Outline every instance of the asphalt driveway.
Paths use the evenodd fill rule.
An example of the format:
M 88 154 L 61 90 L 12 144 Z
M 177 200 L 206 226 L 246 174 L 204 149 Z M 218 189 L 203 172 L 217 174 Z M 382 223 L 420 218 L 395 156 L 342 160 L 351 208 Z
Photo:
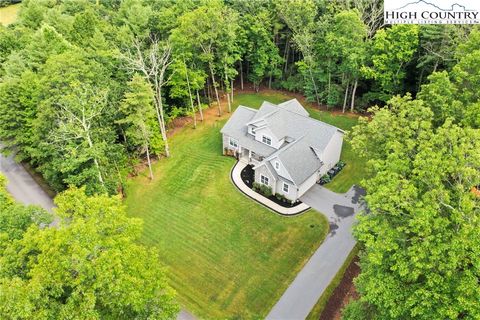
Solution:
M 355 219 L 355 215 L 362 207 L 360 200 L 364 193 L 364 189 L 354 186 L 346 194 L 337 194 L 319 185 L 315 185 L 300 199 L 305 203 L 323 214 L 328 218 L 330 226 L 330 232 L 325 240 L 315 252 L 269 313 L 266 319 L 275 319 L 290 320 L 305 319 L 320 297 L 333 279 L 353 248 L 356 242 L 352 235 L 351 229 Z
M 0 153 L 0 171 L 8 180 L 7 189 L 17 201 L 29 205 L 38 205 L 46 210 L 51 212 L 54 205 L 52 200 L 43 190 L 22 166 L 14 161 L 13 156 L 5 156 Z

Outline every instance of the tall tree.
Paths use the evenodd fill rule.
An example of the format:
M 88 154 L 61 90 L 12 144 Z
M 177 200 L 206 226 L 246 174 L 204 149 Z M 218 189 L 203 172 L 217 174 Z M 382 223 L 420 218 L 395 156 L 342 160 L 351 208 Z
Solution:
M 155 129 L 156 124 L 155 114 L 153 106 L 154 100 L 154 94 L 149 84 L 140 75 L 135 74 L 132 79 L 128 84 L 128 89 L 120 106 L 120 111 L 124 116 L 116 122 L 126 126 L 125 132 L 128 139 L 129 144 L 138 149 L 140 155 L 146 154 L 149 171 L 150 175 L 150 179 L 153 179 L 153 174 L 151 162 L 151 155 L 160 153 L 162 145 L 162 139 Z
M 141 43 L 137 38 L 133 42 L 134 53 L 128 52 L 122 56 L 127 62 L 127 67 L 133 71 L 142 73 L 147 81 L 153 88 L 155 96 L 155 108 L 158 122 L 164 143 L 165 156 L 169 157 L 170 155 L 166 125 L 166 121 L 163 98 L 163 88 L 169 80 L 165 77 L 168 66 L 172 63 L 171 54 L 171 46 L 169 41 L 162 42 L 153 35 L 147 41 L 148 45 L 147 49 L 143 49 Z
M 374 37 L 371 46 L 371 64 L 362 68 L 365 77 L 370 78 L 375 80 L 379 87 L 379 91 L 376 98 L 385 101 L 394 93 L 402 92 L 402 82 L 405 78 L 405 66 L 410 60 L 417 49 L 418 43 L 418 26 L 414 25 L 395 25 L 390 28 L 379 30 Z
M 174 292 L 167 284 L 165 273 L 159 265 L 158 254 L 152 249 L 146 249 L 137 243 L 141 232 L 141 221 L 126 216 L 125 209 L 118 197 L 99 196 L 87 197 L 84 189 L 71 189 L 54 199 L 58 207 L 55 212 L 60 219 L 58 228 L 42 228 L 35 218 L 35 212 L 31 212 L 28 227 L 19 223 L 15 233 L 1 231 L 0 260 L 2 267 L 0 271 L 0 317 L 5 319 L 18 318 L 69 318 L 73 315 L 84 318 L 95 319 L 116 319 L 120 318 L 151 319 L 172 319 L 178 311 L 178 306 L 173 302 Z M 0 220 L 4 221 L 5 215 L 22 217 L 24 213 L 16 211 L 10 211 L 6 214 L 2 211 Z
M 364 248 L 360 257 L 361 273 L 355 283 L 360 293 L 361 301 L 371 307 L 357 309 L 374 314 L 372 318 L 387 319 L 422 319 L 475 318 L 480 312 L 478 301 L 480 294 L 479 280 L 480 240 L 476 231 L 480 225 L 480 198 L 471 192 L 471 188 L 480 182 L 480 136 L 476 130 L 453 125 L 449 120 L 436 130 L 432 125 L 433 113 L 419 100 L 413 102 L 409 96 L 403 98 L 397 97 L 390 101 L 388 108 L 373 109 L 373 121 L 364 120 L 353 130 L 352 145 L 355 151 L 369 159 L 368 166 L 374 175 L 363 183 L 368 192 L 365 198 L 369 208 L 368 213 L 361 215 L 354 234 Z
M 299 64 L 300 70 L 304 70 L 305 76 L 309 81 L 313 89 L 314 99 L 320 106 L 320 100 L 319 91 L 316 78 L 314 74 L 314 70 L 317 66 L 318 60 L 315 49 L 314 49 L 316 37 L 316 17 L 318 10 L 316 3 L 312 0 L 306 0 L 296 1 L 288 0 L 290 1 L 279 2 L 278 4 L 279 14 L 292 31 L 293 36 L 293 40 L 303 56 L 303 60 Z
M 339 70 L 342 74 L 342 78 L 345 85 L 345 93 L 342 111 L 345 112 L 350 86 L 352 86 L 351 95 L 351 102 L 350 109 L 353 111 L 355 99 L 355 94 L 357 89 L 359 78 L 361 75 L 361 68 L 366 58 L 366 45 L 365 41 L 367 35 L 366 28 L 361 19 L 359 12 L 355 10 L 343 11 L 335 15 L 332 24 L 332 30 L 326 34 L 326 50 L 330 50 L 332 55 L 335 56 Z

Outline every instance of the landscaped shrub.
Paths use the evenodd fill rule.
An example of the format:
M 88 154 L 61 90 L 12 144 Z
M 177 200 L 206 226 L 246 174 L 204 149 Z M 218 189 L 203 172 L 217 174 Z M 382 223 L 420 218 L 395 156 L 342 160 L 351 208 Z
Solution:
M 265 185 L 260 183 L 254 182 L 253 185 L 253 190 L 267 197 L 271 196 L 273 194 L 272 191 L 271 187 Z
M 321 185 L 322 184 L 325 184 L 331 181 L 331 177 L 327 174 L 326 174 L 322 176 L 320 180 Z
M 275 196 L 278 200 L 284 202 L 284 203 L 293 204 L 293 203 L 290 199 L 286 198 L 283 194 L 276 193 Z

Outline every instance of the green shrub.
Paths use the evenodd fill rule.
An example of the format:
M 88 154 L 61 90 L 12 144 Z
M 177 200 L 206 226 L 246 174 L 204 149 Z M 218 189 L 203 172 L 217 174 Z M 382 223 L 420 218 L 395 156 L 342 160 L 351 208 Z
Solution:
M 254 182 L 253 185 L 253 190 L 267 197 L 271 196 L 273 194 L 272 191 L 271 187 L 265 185 L 260 183 Z
M 324 183 L 327 183 L 331 181 L 331 179 L 329 175 L 327 174 L 326 174 L 322 176 L 321 179 Z
M 358 300 L 356 300 L 348 303 L 342 311 L 342 320 L 372 320 L 376 318 L 375 313 L 372 307 L 365 303 Z

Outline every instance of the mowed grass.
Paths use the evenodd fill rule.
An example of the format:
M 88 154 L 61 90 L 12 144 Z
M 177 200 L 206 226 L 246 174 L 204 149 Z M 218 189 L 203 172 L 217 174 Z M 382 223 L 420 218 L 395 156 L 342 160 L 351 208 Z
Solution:
M 282 217 L 262 207 L 239 192 L 230 181 L 230 171 L 236 160 L 221 155 L 222 150 L 220 130 L 226 119 L 221 119 L 200 125 L 196 130 L 186 126 L 171 138 L 171 158 L 161 160 L 154 166 L 155 180 L 149 181 L 146 177 L 146 173 L 130 181 L 130 185 L 127 189 L 126 205 L 129 215 L 144 219 L 144 229 L 142 243 L 157 247 L 160 254 L 160 263 L 168 267 L 170 284 L 177 290 L 179 301 L 185 308 L 201 318 L 263 318 L 269 312 L 307 260 L 324 239 L 328 230 L 327 220 L 321 214 L 311 211 L 295 217 Z
M 18 4 L 11 5 L 4 7 L 0 7 L 0 24 L 6 26 L 16 21 L 18 12 L 21 4 L 20 3 Z

